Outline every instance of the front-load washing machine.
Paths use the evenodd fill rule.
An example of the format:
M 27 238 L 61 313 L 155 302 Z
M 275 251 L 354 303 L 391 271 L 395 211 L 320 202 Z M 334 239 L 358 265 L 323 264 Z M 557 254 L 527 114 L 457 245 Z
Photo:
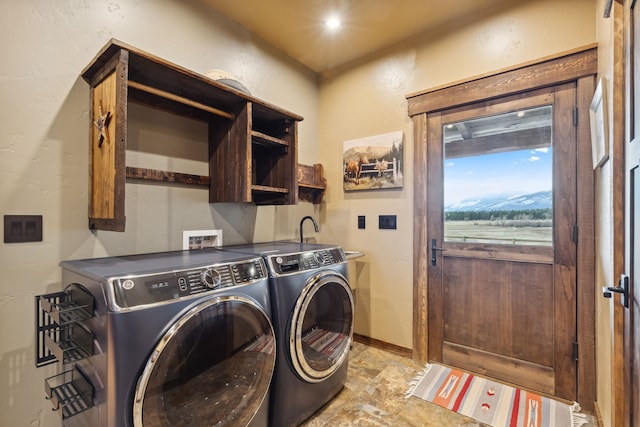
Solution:
M 268 422 L 268 391 L 275 367 L 275 334 L 271 320 L 267 270 L 261 257 L 215 251 L 178 251 L 174 252 L 69 261 L 61 262 L 63 292 L 36 297 L 40 307 L 38 326 L 41 360 L 48 359 L 59 363 L 62 372 L 45 380 L 45 389 L 55 409 L 60 411 L 65 426 L 123 427 L 229 426 L 264 427 Z
M 270 425 L 277 427 L 298 425 L 332 399 L 344 386 L 347 377 L 348 355 L 351 345 L 354 317 L 354 304 L 352 291 L 348 282 L 346 256 L 340 246 L 284 242 L 274 242 L 225 247 L 225 251 L 234 251 L 264 256 L 269 272 L 273 319 L 276 333 L 277 351 L 276 370 L 271 389 Z

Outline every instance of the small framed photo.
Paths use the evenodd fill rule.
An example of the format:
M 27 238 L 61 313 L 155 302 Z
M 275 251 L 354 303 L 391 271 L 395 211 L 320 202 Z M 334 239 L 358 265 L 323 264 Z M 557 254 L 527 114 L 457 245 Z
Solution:
M 185 230 L 183 233 L 183 250 L 201 249 L 207 247 L 215 247 L 222 246 L 222 230 Z
M 600 78 L 590 106 L 590 116 L 591 138 L 592 149 L 593 167 L 595 169 L 603 164 L 609 158 L 608 123 L 608 114 L 606 98 L 606 79 Z

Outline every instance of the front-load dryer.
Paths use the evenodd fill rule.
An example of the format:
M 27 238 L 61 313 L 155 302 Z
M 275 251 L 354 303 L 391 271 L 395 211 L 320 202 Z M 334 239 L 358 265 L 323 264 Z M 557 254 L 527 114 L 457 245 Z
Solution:
M 270 425 L 278 427 L 299 425 L 334 397 L 344 386 L 347 377 L 348 355 L 351 345 L 354 317 L 354 303 L 352 291 L 348 283 L 347 262 L 342 248 L 338 246 L 284 242 L 275 242 L 225 247 L 225 251 L 234 251 L 264 256 L 269 272 L 273 319 L 276 333 L 277 351 L 276 370 L 271 389 Z
M 174 252 L 69 261 L 61 262 L 64 293 L 38 296 L 44 312 L 52 318 L 55 331 L 45 332 L 45 342 L 58 357 L 63 373 L 47 379 L 45 387 L 55 409 L 60 410 L 64 426 L 125 427 L 229 426 L 265 427 L 268 423 L 268 391 L 275 367 L 275 333 L 272 324 L 267 270 L 261 257 L 212 251 L 180 251 Z M 86 354 L 78 358 L 66 351 L 82 329 L 93 337 Z M 68 321 L 68 309 L 83 305 L 89 314 L 76 321 Z

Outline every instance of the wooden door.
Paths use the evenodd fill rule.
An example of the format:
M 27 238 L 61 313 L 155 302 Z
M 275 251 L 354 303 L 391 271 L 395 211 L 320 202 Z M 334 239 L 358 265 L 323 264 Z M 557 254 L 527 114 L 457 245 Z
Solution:
M 624 383 L 622 396 L 614 396 L 614 399 L 624 399 L 624 426 L 640 426 L 640 301 L 637 296 L 640 288 L 640 258 L 638 242 L 640 242 L 640 111 L 636 104 L 640 101 L 640 28 L 637 23 L 640 22 L 640 8 L 637 1 L 625 1 L 625 20 L 626 56 L 627 94 L 625 136 L 625 211 L 624 215 L 625 231 L 625 270 L 617 287 L 628 287 L 628 293 L 620 297 L 624 312 L 623 342 L 624 350 L 624 358 L 623 375 L 621 379 Z M 619 334 L 621 330 L 613 332 Z
M 429 114 L 427 156 L 428 220 L 427 224 L 428 284 L 428 355 L 429 359 L 509 382 L 519 386 L 571 400 L 577 400 L 576 363 L 576 229 L 577 219 L 576 196 L 576 85 L 571 83 Z M 537 172 L 529 172 L 530 163 L 540 160 L 548 155 L 548 183 L 536 183 Z M 471 179 L 453 178 L 448 170 L 463 162 L 473 162 Z M 473 195 L 454 204 L 447 200 L 449 192 L 468 190 Z M 487 201 L 483 208 L 478 200 L 483 194 L 512 191 L 498 200 Z M 533 209 L 536 197 L 548 197 L 549 207 L 542 201 Z M 519 163 L 515 168 L 508 165 L 510 161 Z

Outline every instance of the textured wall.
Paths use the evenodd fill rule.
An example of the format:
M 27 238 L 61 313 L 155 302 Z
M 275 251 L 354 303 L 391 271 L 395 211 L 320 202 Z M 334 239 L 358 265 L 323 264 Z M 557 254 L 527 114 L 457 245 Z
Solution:
M 325 74 L 321 83 L 320 98 L 320 158 L 328 173 L 329 178 L 325 209 L 326 224 L 321 237 L 325 241 L 335 241 L 347 248 L 364 251 L 367 256 L 358 260 L 362 275 L 358 285 L 355 332 L 408 348 L 412 347 L 413 278 L 412 245 L 413 193 L 428 190 L 412 188 L 413 139 L 411 122 L 407 114 L 406 95 L 583 46 L 595 42 L 595 13 L 593 1 L 573 0 L 539 0 L 509 3 L 513 6 L 502 6 L 421 35 L 351 66 Z M 345 193 L 342 189 L 342 141 L 390 132 L 398 130 L 404 131 L 404 188 L 400 190 L 353 192 Z M 378 215 L 395 214 L 398 220 L 398 230 L 377 230 Z M 367 227 L 364 231 L 357 229 L 357 215 L 366 215 Z
M 28 0 L 0 2 L 0 95 L 0 208 L 2 214 L 42 214 L 44 218 L 44 243 L 0 245 L 0 395 L 0 426 L 54 426 L 60 424 L 44 397 L 44 377 L 54 372 L 49 368 L 34 369 L 33 295 L 60 290 L 60 260 L 181 248 L 181 229 L 223 228 L 225 243 L 294 238 L 302 215 L 311 214 L 320 219 L 320 240 L 367 252 L 359 261 L 356 332 L 405 347 L 412 347 L 412 209 L 413 191 L 412 180 L 412 131 L 405 100 L 407 94 L 595 42 L 594 2 L 581 0 L 535 0 L 463 20 L 414 39 L 352 65 L 326 74 L 318 92 L 315 76 L 227 20 L 207 11 L 195 1 L 147 0 Z M 79 74 L 111 36 L 196 71 L 224 68 L 237 76 L 258 97 L 306 117 L 300 125 L 300 163 L 324 163 L 330 187 L 321 208 L 304 203 L 296 207 L 262 207 L 228 204 L 209 205 L 204 190 L 127 184 L 126 214 L 128 227 L 126 233 L 90 232 L 87 227 L 89 89 Z M 402 190 L 344 194 L 342 190 L 342 141 L 394 131 L 404 131 L 404 186 Z M 175 117 L 171 127 L 145 108 L 136 108 L 133 128 L 136 152 L 130 154 L 131 161 L 167 163 L 196 172 L 205 165 L 200 160 L 202 127 Z M 149 144 L 161 141 L 162 150 L 172 150 L 177 139 L 185 148 L 178 157 L 164 158 L 146 150 Z M 397 214 L 399 229 L 392 231 L 376 229 L 378 214 Z M 367 230 L 356 229 L 356 216 L 367 215 Z
M 66 259 L 181 249 L 183 229 L 223 228 L 225 243 L 295 238 L 301 216 L 318 212 L 307 202 L 295 207 L 257 207 L 250 205 L 209 205 L 207 190 L 132 184 L 126 184 L 127 231 L 122 233 L 87 230 L 88 185 L 89 87 L 79 76 L 83 69 L 112 37 L 198 72 L 221 68 L 234 74 L 258 97 L 306 117 L 300 125 L 300 162 L 317 162 L 317 80 L 314 74 L 270 48 L 233 23 L 205 9 L 195 1 L 149 0 L 27 0 L 0 2 L 0 49 L 4 59 L 0 63 L 0 214 L 43 214 L 44 242 L 26 244 L 0 244 L 0 422 L 0 426 L 58 426 L 59 420 L 44 397 L 44 378 L 54 372 L 51 368 L 34 369 L 34 332 L 33 295 L 60 290 L 60 261 Z M 158 164 L 186 172 L 206 171 L 206 129 L 200 124 L 139 107 L 132 107 L 130 161 L 147 165 Z

